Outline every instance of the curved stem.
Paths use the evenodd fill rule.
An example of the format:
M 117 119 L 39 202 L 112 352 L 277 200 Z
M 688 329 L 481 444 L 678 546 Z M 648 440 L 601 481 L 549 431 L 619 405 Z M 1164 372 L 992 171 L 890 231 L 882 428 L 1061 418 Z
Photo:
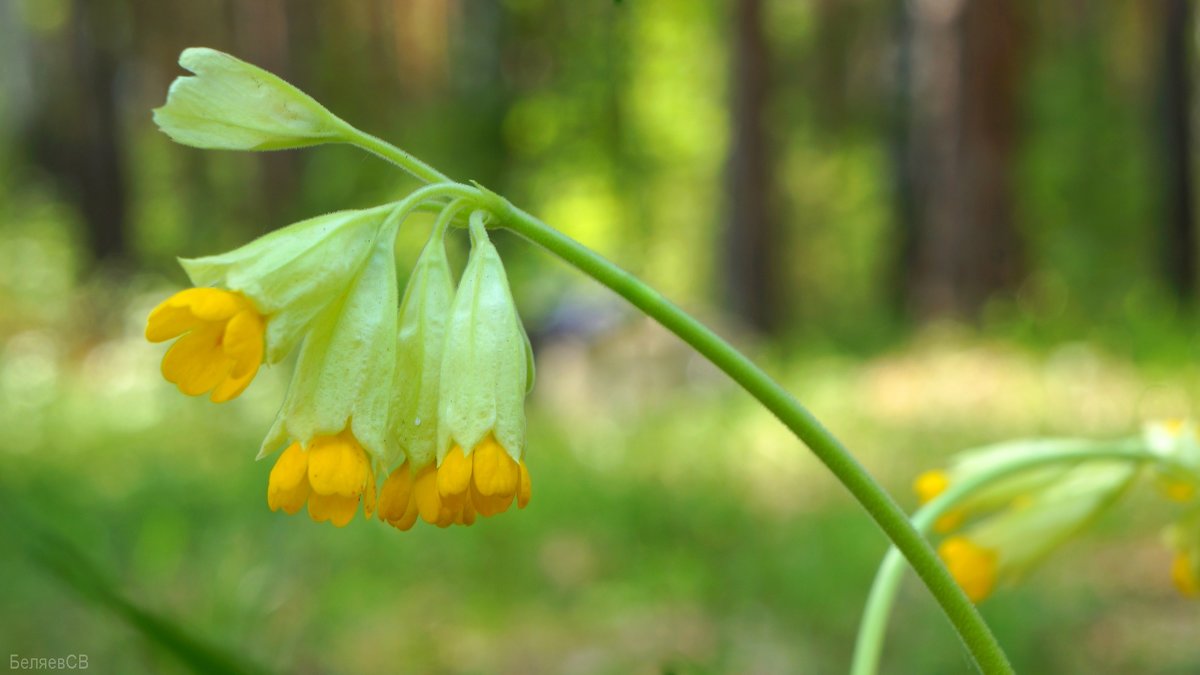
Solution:
M 469 204 L 470 200 L 464 197 L 460 197 L 453 200 L 440 211 L 431 230 L 431 240 L 439 240 L 444 238 L 445 233 L 454 219 L 458 212 L 464 208 Z
M 740 352 L 653 289 L 598 254 L 493 193 L 478 190 L 482 205 L 498 217 L 500 222 L 616 292 L 686 342 L 733 379 L 775 415 L 821 460 L 864 508 L 907 559 L 935 597 L 982 673 L 1013 673 L 1003 651 L 975 607 L 953 579 L 927 541 L 914 528 L 903 511 L 829 431 L 789 393 Z M 351 143 L 377 155 L 424 180 L 446 180 L 444 175 L 383 140 L 353 129 Z
M 456 202 L 471 203 L 478 201 L 481 197 L 480 191 L 470 186 L 454 182 L 441 182 L 422 186 L 399 200 L 390 203 L 395 213 L 402 217 L 416 210 L 423 205 L 433 200 L 448 199 L 454 200 L 451 204 Z M 446 207 L 443 205 L 439 207 L 439 213 L 444 213 Z
M 451 182 L 450 178 L 417 158 L 381 139 L 351 126 L 347 124 L 345 142 L 367 151 L 397 166 L 425 183 L 444 183 Z
M 992 470 L 972 476 L 952 485 L 944 492 L 917 511 L 911 519 L 915 530 L 926 536 L 937 519 L 975 491 L 996 482 L 1028 470 L 1061 463 L 1077 463 L 1096 460 L 1157 461 L 1161 458 L 1142 449 L 1138 438 L 1107 446 L 1084 448 L 1071 448 L 1015 459 L 1009 463 L 998 465 Z M 877 672 L 888 620 L 905 569 L 904 560 L 897 548 L 891 547 L 885 556 L 877 572 L 866 603 L 855 646 L 851 675 L 873 675 Z
M 781 420 L 827 466 L 868 512 L 900 551 L 905 555 L 945 612 L 978 666 L 985 673 L 1012 673 L 1011 668 L 1002 650 L 975 607 L 958 586 L 928 543 L 911 524 L 903 511 L 841 444 L 813 415 L 755 364 L 709 329 L 641 281 L 591 250 L 495 195 L 487 195 L 489 207 L 504 225 L 610 288 L 677 335 L 727 374 Z

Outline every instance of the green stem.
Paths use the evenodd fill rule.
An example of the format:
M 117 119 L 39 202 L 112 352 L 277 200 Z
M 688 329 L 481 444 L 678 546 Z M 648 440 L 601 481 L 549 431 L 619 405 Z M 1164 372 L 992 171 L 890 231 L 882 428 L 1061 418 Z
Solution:
M 1001 648 L 975 607 L 958 586 L 928 543 L 913 526 L 900 508 L 848 451 L 813 415 L 754 363 L 702 324 L 641 281 L 591 250 L 507 202 L 497 198 L 489 201 L 488 206 L 503 225 L 544 248 L 616 292 L 685 341 L 727 374 L 780 419 L 826 465 L 868 512 L 900 551 L 905 555 L 945 612 L 981 671 L 985 673 L 1012 673 L 1011 668 Z
M 422 181 L 428 183 L 451 183 L 451 179 L 434 168 L 406 152 L 377 137 L 347 125 L 345 131 L 346 135 L 345 142 L 367 151 L 397 166 Z
M 977 490 L 1022 472 L 1055 464 L 1102 460 L 1157 461 L 1162 459 L 1142 449 L 1140 439 L 1133 439 L 1108 446 L 1091 445 L 1085 448 L 1067 448 L 1033 456 L 1021 457 L 956 483 L 916 512 L 910 521 L 921 535 L 927 535 L 937 519 Z M 851 675 L 873 675 L 877 672 L 888 621 L 905 567 L 903 557 L 894 546 L 886 554 L 879 568 L 868 597 L 855 646 Z
M 820 459 L 860 503 L 909 562 L 937 600 L 982 673 L 1013 673 L 1004 652 L 977 610 L 956 583 L 924 537 L 920 535 L 897 504 L 829 431 L 803 406 L 744 355 L 649 286 L 591 250 L 493 193 L 477 191 L 482 204 L 505 225 L 616 292 L 675 334 L 716 365 L 780 419 Z M 373 136 L 354 130 L 349 142 L 379 156 L 423 180 L 439 182 L 446 180 L 445 176 L 401 150 Z

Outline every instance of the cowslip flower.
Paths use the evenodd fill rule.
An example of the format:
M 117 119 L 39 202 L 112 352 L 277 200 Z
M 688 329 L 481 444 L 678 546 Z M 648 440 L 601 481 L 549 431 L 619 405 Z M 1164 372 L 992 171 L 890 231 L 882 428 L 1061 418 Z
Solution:
M 178 143 L 198 148 L 244 150 L 273 150 L 302 147 L 342 140 L 349 126 L 303 92 L 273 74 L 222 52 L 206 48 L 188 48 L 181 53 L 179 64 L 196 75 L 179 77 L 170 86 L 166 104 L 154 111 L 154 120 L 161 130 Z
M 369 256 L 343 293 L 316 317 L 301 347 L 295 373 L 281 409 L 261 448 L 260 459 L 286 443 L 287 447 L 273 467 L 268 484 L 268 507 L 294 514 L 307 503 L 309 516 L 318 523 L 327 520 L 340 527 L 350 522 L 362 501 L 366 518 L 371 516 L 375 502 L 375 466 L 393 454 L 387 437 L 390 396 L 395 374 L 397 311 L 397 295 L 394 244 L 398 218 L 389 218 L 372 239 Z
M 448 208 L 434 227 L 433 233 L 419 256 L 408 281 L 400 307 L 397 341 L 397 386 L 392 404 L 390 431 L 398 456 L 388 458 L 387 466 L 401 465 L 391 473 L 382 490 L 378 514 L 381 519 L 403 531 L 411 528 L 418 518 L 418 507 L 412 496 L 412 467 L 425 468 L 436 459 L 440 378 L 446 330 L 454 297 L 454 283 L 444 247 L 444 228 L 453 213 Z
M 534 379 L 530 344 L 513 302 L 502 261 L 487 236 L 482 213 L 476 212 L 470 217 L 471 252 L 448 318 L 438 391 L 436 457 L 413 456 L 390 475 L 381 493 L 381 502 L 387 504 L 386 520 L 398 526 L 410 526 L 417 516 L 428 523 L 444 527 L 454 524 L 470 525 L 478 515 L 491 516 L 507 511 L 514 501 L 523 509 L 531 497 L 531 480 L 523 458 L 525 439 L 524 399 Z
M 948 569 L 969 597 L 977 602 L 987 598 L 1000 582 L 1018 580 L 1030 571 L 1057 547 L 1112 504 L 1137 477 L 1138 467 L 1132 463 L 1095 461 L 1071 468 L 1051 482 L 1013 498 L 1002 510 L 980 518 L 968 527 L 942 541 L 937 550 Z
M 148 340 L 158 342 L 179 338 L 163 357 L 163 376 L 187 395 L 200 395 L 210 391 L 213 402 L 223 402 L 238 396 L 256 376 L 261 363 L 279 363 L 293 348 L 319 313 L 343 292 L 364 261 L 375 236 L 391 211 L 388 207 L 340 212 L 314 218 L 274 231 L 232 251 L 218 255 L 179 261 L 195 286 L 170 296 L 150 313 L 145 333 Z
M 241 293 L 215 288 L 190 288 L 175 294 L 157 306 L 148 316 L 145 337 L 153 343 L 179 338 L 164 355 L 161 371 L 165 379 L 175 384 L 185 394 L 195 396 L 210 392 L 212 402 L 225 402 L 239 395 L 254 378 L 263 359 L 264 348 L 265 318 L 256 306 Z

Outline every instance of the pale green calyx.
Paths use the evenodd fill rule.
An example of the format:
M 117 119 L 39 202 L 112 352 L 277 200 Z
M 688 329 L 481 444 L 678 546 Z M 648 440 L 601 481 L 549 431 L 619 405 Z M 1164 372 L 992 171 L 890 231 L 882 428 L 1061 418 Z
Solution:
M 315 436 L 332 436 L 349 429 L 362 447 L 376 460 L 381 462 L 394 454 L 387 439 L 388 413 L 395 369 L 398 292 L 394 255 L 394 241 L 399 219 L 393 216 L 372 240 L 367 260 L 340 297 L 332 302 L 316 317 L 300 351 L 293 378 L 281 409 L 259 452 L 262 457 L 289 441 L 297 441 L 306 446 Z
M 393 212 L 393 206 L 365 210 L 336 212 L 299 222 L 272 232 L 230 252 L 194 259 L 180 259 L 180 263 L 195 286 L 219 286 L 240 292 L 252 300 L 260 312 L 267 316 L 266 345 L 266 361 L 276 364 L 289 353 L 319 313 L 346 291 L 346 287 L 360 270 L 381 228 Z
M 503 264 L 485 229 L 482 212 L 474 212 L 470 219 L 471 252 L 460 282 L 447 328 L 445 351 L 442 361 L 438 416 L 438 463 L 455 443 L 468 454 L 491 433 L 513 460 L 519 461 L 524 453 L 525 430 L 524 399 L 534 380 L 532 352 L 528 338 L 514 304 Z
M 444 243 L 445 226 L 453 215 L 453 209 L 447 209 L 439 220 L 417 261 L 407 284 L 401 304 L 397 342 L 397 371 L 391 421 L 392 438 L 415 470 L 435 460 L 438 438 L 438 407 L 442 362 L 448 323 L 454 298 L 454 285 Z M 400 462 L 399 456 L 387 458 L 389 467 Z
M 946 472 L 949 484 L 958 484 L 975 476 L 991 472 L 1009 464 L 1018 463 L 1039 455 L 1091 447 L 1093 443 L 1087 440 L 1067 438 L 1046 438 L 1042 439 L 1025 439 L 1002 442 L 965 451 L 955 456 Z M 1055 464 L 1024 471 L 966 495 L 958 502 L 957 509 L 964 515 L 1001 508 L 1021 496 L 1036 493 L 1059 480 L 1072 469 L 1070 464 Z
M 1055 549 L 1113 504 L 1137 476 L 1139 465 L 1128 462 L 1091 462 L 1073 467 L 1061 473 L 1052 481 L 1014 499 L 1007 508 L 968 527 L 960 534 L 975 544 L 997 552 L 997 573 L 1000 578 L 1013 580 L 1022 577 Z
M 271 73 L 222 52 L 207 48 L 188 48 L 181 53 L 179 64 L 196 75 L 178 77 L 170 87 L 166 104 L 154 110 L 154 120 L 162 131 L 181 144 L 200 148 L 240 150 L 275 150 L 302 147 L 346 139 L 349 126 L 305 93 Z

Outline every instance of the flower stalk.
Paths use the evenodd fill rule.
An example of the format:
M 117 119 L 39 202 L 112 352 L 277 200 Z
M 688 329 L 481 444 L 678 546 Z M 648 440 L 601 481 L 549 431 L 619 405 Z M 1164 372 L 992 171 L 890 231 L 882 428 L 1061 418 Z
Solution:
M 1165 461 L 1160 457 L 1146 450 L 1139 437 L 1116 442 L 1106 447 L 1073 447 L 1017 458 L 952 484 L 915 513 L 911 519 L 912 526 L 923 536 L 932 532 L 938 520 L 980 490 L 1026 472 L 1053 466 L 1064 466 L 1097 461 L 1123 461 L 1138 464 Z M 905 561 L 901 552 L 894 545 L 884 557 L 870 590 L 856 640 L 851 675 L 873 675 L 877 673 L 888 621 L 903 574 Z

